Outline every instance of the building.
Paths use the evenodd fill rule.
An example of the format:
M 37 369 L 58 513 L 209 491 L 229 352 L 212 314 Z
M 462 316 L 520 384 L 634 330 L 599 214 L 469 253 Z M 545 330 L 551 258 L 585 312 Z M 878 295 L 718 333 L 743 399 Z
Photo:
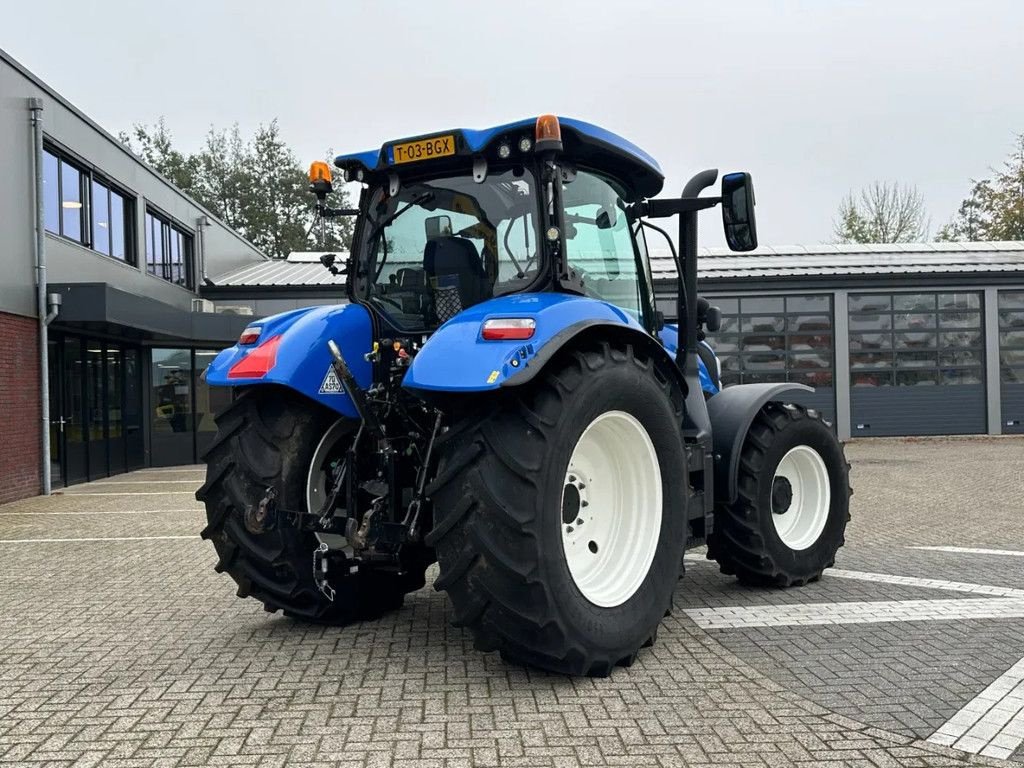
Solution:
M 207 387 L 202 375 L 208 362 L 254 318 L 304 306 L 345 301 L 343 277 L 330 275 L 315 254 L 294 254 L 284 261 L 272 261 L 149 167 L 57 93 L 0 50 L 0 441 L 0 503 L 66 485 L 143 467 L 194 463 L 215 432 L 213 416 L 226 393 Z M 700 258 L 701 291 L 723 310 L 723 327 L 709 338 L 722 360 L 725 384 L 792 380 L 817 388 L 800 399 L 826 413 L 842 439 L 859 436 L 1024 433 L 1024 242 L 766 248 L 747 254 L 705 249 Z M 656 251 L 651 258 L 659 306 L 670 320 L 675 316 L 675 271 L 670 253 Z
M 708 338 L 721 357 L 725 384 L 790 381 L 811 385 L 817 390 L 799 400 L 823 411 L 842 437 L 965 434 L 1024 434 L 1024 242 L 1004 243 L 954 243 L 764 248 L 743 255 L 720 249 L 702 249 L 699 264 L 701 291 L 723 310 L 722 329 Z M 215 274 L 203 294 L 218 304 L 242 304 L 258 314 L 344 299 L 343 277 L 330 275 L 318 262 L 319 254 L 295 254 L 292 258 Z M 669 252 L 653 252 L 652 265 L 659 306 L 670 320 L 675 316 L 675 267 Z
M 234 341 L 247 319 L 236 314 L 200 311 L 212 307 L 199 296 L 206 276 L 265 261 L 264 255 L 132 154 L 113 137 L 0 50 L 0 326 L 0 502 L 41 492 L 45 476 L 42 390 L 48 389 L 49 471 L 53 487 L 111 475 L 138 467 L 192 463 L 213 433 L 213 403 L 200 375 L 213 353 Z M 56 313 L 47 329 L 48 342 L 42 349 L 37 282 L 37 210 L 41 215 L 45 284 L 43 296 L 56 295 L 59 303 L 43 300 Z M 42 206 L 36 206 L 36 169 Z M 44 350 L 49 364 L 40 369 Z

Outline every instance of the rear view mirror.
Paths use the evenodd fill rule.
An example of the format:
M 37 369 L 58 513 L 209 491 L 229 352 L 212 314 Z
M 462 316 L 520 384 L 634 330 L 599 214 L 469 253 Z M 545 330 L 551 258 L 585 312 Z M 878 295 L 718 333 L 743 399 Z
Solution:
M 749 251 L 757 248 L 757 240 L 754 207 L 755 201 L 751 177 L 747 172 L 725 174 L 722 178 L 722 206 L 724 231 L 729 248 L 734 251 Z
M 424 223 L 426 238 L 428 241 L 443 237 L 449 237 L 453 235 L 451 220 L 449 216 L 445 215 L 439 215 L 426 218 Z

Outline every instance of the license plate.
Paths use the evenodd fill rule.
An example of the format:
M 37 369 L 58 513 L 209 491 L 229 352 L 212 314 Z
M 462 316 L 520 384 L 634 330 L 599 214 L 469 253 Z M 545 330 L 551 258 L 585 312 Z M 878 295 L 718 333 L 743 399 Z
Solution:
M 393 145 L 389 151 L 389 160 L 391 164 L 399 164 L 455 155 L 455 144 L 454 135 L 441 136 Z

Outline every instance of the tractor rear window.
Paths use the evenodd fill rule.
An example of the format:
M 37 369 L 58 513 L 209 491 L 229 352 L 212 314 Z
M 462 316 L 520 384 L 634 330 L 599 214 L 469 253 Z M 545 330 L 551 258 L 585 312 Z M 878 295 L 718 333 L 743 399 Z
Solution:
M 392 198 L 381 188 L 371 198 L 361 257 L 371 276 L 368 298 L 399 327 L 408 330 L 432 329 L 465 308 L 497 295 L 526 289 L 538 275 L 540 258 L 535 221 L 534 180 L 529 171 L 511 169 L 491 173 L 482 184 L 465 175 L 406 184 Z

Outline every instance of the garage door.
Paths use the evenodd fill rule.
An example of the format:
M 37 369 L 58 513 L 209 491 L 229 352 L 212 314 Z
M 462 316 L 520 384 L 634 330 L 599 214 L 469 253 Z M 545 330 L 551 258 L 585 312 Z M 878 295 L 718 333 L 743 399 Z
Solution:
M 727 297 L 707 296 L 710 302 L 722 309 L 723 320 L 720 332 L 709 335 L 709 341 L 722 361 L 723 385 L 765 382 L 798 382 L 816 387 L 815 393 L 802 394 L 792 398 L 795 402 L 819 410 L 828 421 L 834 424 L 835 404 L 832 296 L 827 295 L 812 295 L 755 297 Z
M 999 293 L 999 324 L 1000 358 L 1003 432 L 1009 434 L 1024 434 L 1024 291 L 1004 291 Z
M 986 405 L 984 379 L 984 343 L 980 292 L 936 293 L 850 294 L 849 301 L 852 436 L 963 434 L 986 432 Z

